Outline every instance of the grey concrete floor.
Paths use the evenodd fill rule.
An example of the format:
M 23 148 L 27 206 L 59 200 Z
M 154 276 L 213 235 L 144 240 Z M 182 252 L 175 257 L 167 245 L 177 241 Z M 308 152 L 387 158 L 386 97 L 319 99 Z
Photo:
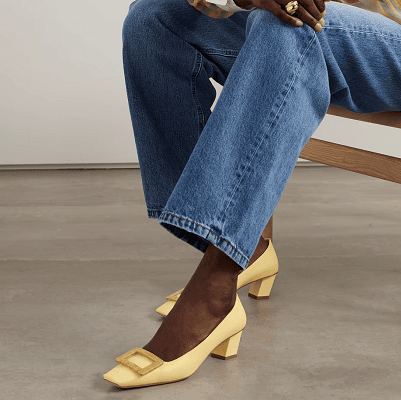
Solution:
M 279 261 L 279 271 L 269 300 L 257 301 L 247 296 L 249 285 L 237 291 L 248 317 L 236 359 L 224 361 L 209 357 L 190 378 L 181 382 L 137 389 L 120 389 L 104 380 L 102 375 L 117 365 L 115 358 L 135 347 L 143 347 L 153 336 L 164 318 L 154 311 L 167 295 L 185 286 L 203 255 L 168 232 L 154 220 L 147 217 L 139 170 L 41 171 L 0 171 L 0 267 L 1 271 L 0 292 L 0 398 L 9 400 L 120 399 L 291 399 L 324 400 L 360 399 L 401 400 L 401 185 L 330 167 L 295 167 L 274 214 L 273 242 Z

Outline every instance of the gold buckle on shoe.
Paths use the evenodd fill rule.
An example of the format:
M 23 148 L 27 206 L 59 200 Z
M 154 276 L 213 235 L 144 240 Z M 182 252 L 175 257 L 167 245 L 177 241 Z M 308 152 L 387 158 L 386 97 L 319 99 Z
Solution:
M 134 349 L 122 355 L 115 359 L 115 361 L 131 369 L 140 375 L 143 376 L 154 370 L 162 365 L 164 361 L 155 355 L 148 351 L 144 349 L 140 348 L 134 348 Z M 152 363 L 144 368 L 140 367 L 136 364 L 127 359 L 131 357 L 135 354 L 139 354 L 144 356 L 149 359 Z
M 178 290 L 179 291 L 173 293 L 166 297 L 164 298 L 167 300 L 176 302 L 179 296 L 183 291 L 185 289 L 182 289 Z

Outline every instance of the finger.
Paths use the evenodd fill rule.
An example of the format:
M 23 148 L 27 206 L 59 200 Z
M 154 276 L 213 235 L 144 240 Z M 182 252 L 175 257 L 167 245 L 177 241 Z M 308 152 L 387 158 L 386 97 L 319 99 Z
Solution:
M 321 13 L 315 4 L 314 0 L 298 0 L 298 9 L 293 15 L 293 17 L 303 21 L 309 25 L 314 28 L 317 23 L 324 17 L 325 9 L 323 14 Z M 281 8 L 284 13 L 288 14 L 285 7 L 289 2 L 289 0 L 275 0 L 278 2 L 275 4 L 280 4 Z M 284 16 L 282 17 L 280 16 L 279 18 L 284 20 Z
M 302 19 L 302 10 L 300 13 L 299 9 L 304 10 L 304 15 L 305 11 L 318 21 L 323 17 L 322 13 L 320 12 L 315 3 L 314 0 L 298 0 L 298 9 L 296 13 L 299 18 Z M 308 21 L 302 20 L 308 24 L 310 23 Z
M 316 6 L 320 12 L 321 13 L 323 13 L 325 10 L 325 0 L 314 0 L 314 2 Z
M 315 28 L 316 24 L 318 24 L 321 18 L 323 18 L 322 14 L 320 12 L 316 7 L 317 6 L 312 7 L 311 6 L 312 10 L 307 10 L 303 5 L 298 3 L 298 9 L 296 13 L 296 16 L 304 22 L 313 28 Z
M 292 16 L 287 13 L 286 11 L 281 8 L 280 4 L 276 3 L 276 6 L 272 7 L 271 7 L 269 11 L 271 12 L 277 17 L 287 23 L 294 26 L 300 26 L 296 23 L 301 20 L 295 17 L 297 16 Z

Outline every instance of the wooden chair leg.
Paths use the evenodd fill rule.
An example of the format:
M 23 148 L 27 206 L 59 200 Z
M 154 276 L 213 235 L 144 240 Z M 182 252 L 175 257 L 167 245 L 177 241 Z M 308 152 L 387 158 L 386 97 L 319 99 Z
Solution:
M 262 237 L 265 239 L 270 238 L 271 241 L 273 241 L 273 216 L 272 214 L 271 218 L 265 228 L 262 234 Z

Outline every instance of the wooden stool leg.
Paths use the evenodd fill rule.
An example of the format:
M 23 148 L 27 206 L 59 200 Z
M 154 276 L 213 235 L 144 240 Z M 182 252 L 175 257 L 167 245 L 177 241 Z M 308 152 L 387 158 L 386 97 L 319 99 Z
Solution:
M 262 234 L 262 237 L 265 239 L 270 238 L 272 242 L 273 240 L 273 216 L 272 214 L 271 218 L 265 228 Z

